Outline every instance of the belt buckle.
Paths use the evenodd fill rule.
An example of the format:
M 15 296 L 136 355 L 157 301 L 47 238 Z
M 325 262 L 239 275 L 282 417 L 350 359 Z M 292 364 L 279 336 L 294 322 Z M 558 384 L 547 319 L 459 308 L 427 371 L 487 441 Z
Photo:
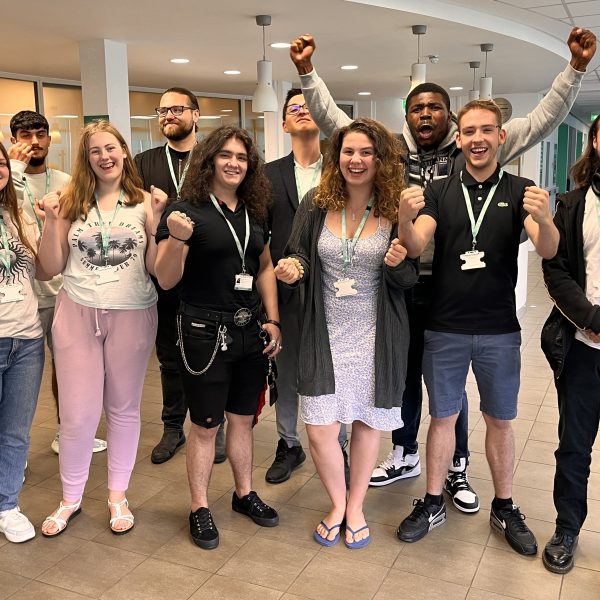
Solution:
M 234 314 L 234 324 L 239 327 L 244 327 L 249 323 L 252 318 L 252 313 L 249 309 L 244 307 L 237 310 Z

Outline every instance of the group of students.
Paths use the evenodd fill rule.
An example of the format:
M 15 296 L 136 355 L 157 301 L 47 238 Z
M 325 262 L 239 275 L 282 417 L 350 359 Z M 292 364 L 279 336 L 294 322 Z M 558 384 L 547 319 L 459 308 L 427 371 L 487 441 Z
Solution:
M 367 487 L 374 482 L 380 430 L 399 432 L 406 422 L 408 380 L 426 381 L 432 418 L 427 443 L 427 492 L 397 529 L 400 540 L 414 542 L 445 521 L 444 486 L 457 506 L 468 491 L 473 513 L 480 505 L 466 478 L 467 455 L 455 457 L 455 428 L 466 413 L 465 379 L 471 364 L 476 375 L 487 429 L 486 450 L 496 491 L 489 520 L 521 554 L 537 553 L 537 541 L 511 497 L 514 444 L 509 422 L 516 417 L 520 362 L 520 338 L 514 296 L 520 235 L 524 228 L 550 270 L 564 242 L 552 220 L 547 193 L 528 180 L 505 173 L 500 166 L 544 137 L 564 116 L 564 97 L 574 98 L 576 73 L 584 70 L 596 47 L 591 33 L 575 29 L 569 40 L 572 62 L 532 117 L 512 121 L 505 132 L 498 107 L 490 100 L 465 104 L 454 122 L 446 91 L 432 83 L 419 86 L 406 98 L 407 128 L 401 141 L 374 119 L 349 120 L 336 107 L 310 64 L 315 45 L 311 35 L 295 39 L 290 52 L 304 87 L 288 95 L 282 116 L 316 121 L 331 136 L 328 151 L 319 162 L 320 182 L 301 197 L 285 249 L 274 265 L 270 250 L 269 211 L 271 188 L 253 140 L 242 128 L 221 126 L 195 146 L 185 166 L 186 177 L 174 200 L 156 187 L 146 193 L 122 135 L 107 122 L 90 123 L 83 131 L 71 180 L 61 192 L 51 192 L 35 202 L 36 224 L 18 209 L 6 149 L 0 162 L 2 259 L 1 312 L 4 371 L 0 435 L 2 472 L 11 473 L 0 489 L 0 528 L 11 542 L 33 538 L 34 528 L 17 506 L 43 364 L 41 329 L 31 280 L 63 275 L 52 327 L 61 414 L 60 472 L 64 494 L 58 508 L 41 524 L 44 537 L 60 535 L 80 510 L 102 408 L 107 419 L 109 527 L 115 534 L 128 533 L 135 524 L 125 496 L 137 453 L 143 380 L 157 329 L 156 291 L 149 275 L 155 275 L 162 289 L 178 288 L 179 306 L 175 321 L 179 372 L 191 419 L 187 456 L 191 497 L 190 534 L 198 547 L 217 548 L 220 536 L 208 505 L 208 489 L 218 429 L 227 415 L 227 452 L 236 482 L 231 508 L 263 526 L 277 526 L 280 516 L 252 490 L 252 434 L 273 362 L 284 349 L 276 280 L 289 289 L 303 288 L 298 336 L 297 388 L 302 419 L 306 424 L 311 454 L 332 506 L 312 535 L 321 546 L 333 546 L 342 538 L 349 549 L 363 548 L 372 540 L 363 510 Z M 562 524 L 560 510 L 554 552 L 546 550 L 543 561 L 550 568 L 568 570 L 563 554 L 574 545 L 583 520 Z M 434 238 L 435 246 L 426 267 L 426 318 L 417 328 L 412 321 L 420 257 Z M 585 340 L 598 344 L 595 312 L 589 310 L 584 289 L 580 310 Z M 349 491 L 345 481 L 343 452 L 338 440 L 341 424 L 351 424 Z M 175 119 L 198 104 L 162 105 L 158 119 Z M 593 253 L 595 224 L 590 216 L 584 252 Z M 598 202 L 598 181 L 591 178 L 590 206 Z M 597 119 L 589 133 L 597 160 Z M 411 421 L 421 416 L 414 397 L 410 399 Z M 588 478 L 582 467 L 577 489 L 584 489 Z M 590 452 L 599 418 L 592 429 L 587 425 Z

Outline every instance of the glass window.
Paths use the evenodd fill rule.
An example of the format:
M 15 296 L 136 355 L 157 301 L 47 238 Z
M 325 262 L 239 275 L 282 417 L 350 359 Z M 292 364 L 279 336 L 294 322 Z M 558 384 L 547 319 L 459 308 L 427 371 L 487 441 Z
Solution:
M 0 78 L 0 144 L 2 141 L 7 149 L 12 145 L 10 140 L 11 134 L 9 124 L 11 119 L 14 114 L 22 110 L 37 110 L 36 101 L 35 86 L 34 82 L 17 80 L 4 78 Z
M 256 144 L 259 154 L 264 161 L 265 153 L 264 119 L 263 113 L 256 113 L 252 111 L 252 100 L 244 100 L 245 112 L 245 128 L 253 138 Z

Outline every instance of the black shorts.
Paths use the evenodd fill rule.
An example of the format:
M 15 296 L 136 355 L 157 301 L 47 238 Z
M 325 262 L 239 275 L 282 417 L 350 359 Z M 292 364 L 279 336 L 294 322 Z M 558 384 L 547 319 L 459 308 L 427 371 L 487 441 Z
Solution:
M 180 342 L 179 367 L 184 393 L 188 403 L 191 421 L 195 424 L 207 428 L 217 427 L 223 421 L 225 412 L 241 415 L 254 415 L 257 411 L 259 399 L 264 386 L 268 369 L 268 359 L 263 353 L 264 347 L 263 340 L 259 335 L 262 330 L 255 318 L 244 327 L 193 317 L 180 313 L 182 342 L 187 364 L 183 360 Z M 223 351 L 221 341 L 218 337 L 219 329 L 226 326 L 227 350 Z M 198 376 L 189 372 L 188 368 L 196 372 L 207 370 Z M 212 358 L 212 364 L 206 368 Z

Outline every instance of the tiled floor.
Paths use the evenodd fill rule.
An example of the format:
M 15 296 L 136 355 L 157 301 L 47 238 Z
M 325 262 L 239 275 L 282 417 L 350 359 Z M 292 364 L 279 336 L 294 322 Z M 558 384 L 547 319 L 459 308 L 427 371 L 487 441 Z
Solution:
M 0 599 L 65 599 L 89 598 L 162 600 L 206 599 L 358 599 L 499 600 L 507 598 L 551 600 L 586 600 L 600 597 L 600 441 L 596 445 L 589 490 L 590 511 L 580 542 L 576 568 L 565 577 L 547 573 L 539 557 L 525 558 L 514 553 L 488 526 L 489 504 L 494 494 L 484 452 L 484 426 L 477 408 L 477 390 L 472 378 L 467 386 L 473 410 L 470 415 L 471 481 L 482 499 L 482 509 L 477 515 L 464 515 L 449 507 L 448 522 L 414 545 L 398 542 L 394 528 L 410 510 L 413 498 L 424 493 L 424 476 L 367 492 L 366 511 L 374 540 L 366 550 L 350 551 L 341 544 L 334 548 L 321 548 L 312 539 L 312 532 L 329 504 L 310 457 L 288 482 L 278 485 L 265 484 L 264 475 L 272 460 L 277 440 L 273 409 L 268 409 L 255 430 L 254 481 L 260 495 L 280 510 L 281 526 L 264 530 L 229 508 L 233 482 L 228 462 L 215 466 L 210 491 L 213 513 L 222 535 L 219 549 L 204 552 L 190 542 L 186 521 L 189 510 L 184 451 L 164 465 L 152 465 L 148 456 L 161 434 L 159 373 L 154 359 L 147 375 L 142 408 L 143 424 L 137 462 L 128 496 L 137 519 L 135 531 L 120 538 L 109 533 L 106 500 L 106 454 L 95 455 L 81 514 L 57 540 L 38 537 L 23 545 L 10 544 L 0 535 Z M 514 495 L 542 547 L 553 531 L 552 479 L 557 417 L 556 396 L 550 372 L 539 348 L 539 330 L 550 308 L 539 274 L 539 261 L 531 253 L 528 307 L 523 319 L 523 361 L 519 416 L 514 425 L 517 454 Z M 37 527 L 61 499 L 57 457 L 48 448 L 55 432 L 54 409 L 46 376 L 33 428 L 27 480 L 21 498 L 21 507 Z M 419 440 L 426 440 L 428 417 L 424 417 Z M 382 458 L 390 448 L 389 433 L 381 446 Z

